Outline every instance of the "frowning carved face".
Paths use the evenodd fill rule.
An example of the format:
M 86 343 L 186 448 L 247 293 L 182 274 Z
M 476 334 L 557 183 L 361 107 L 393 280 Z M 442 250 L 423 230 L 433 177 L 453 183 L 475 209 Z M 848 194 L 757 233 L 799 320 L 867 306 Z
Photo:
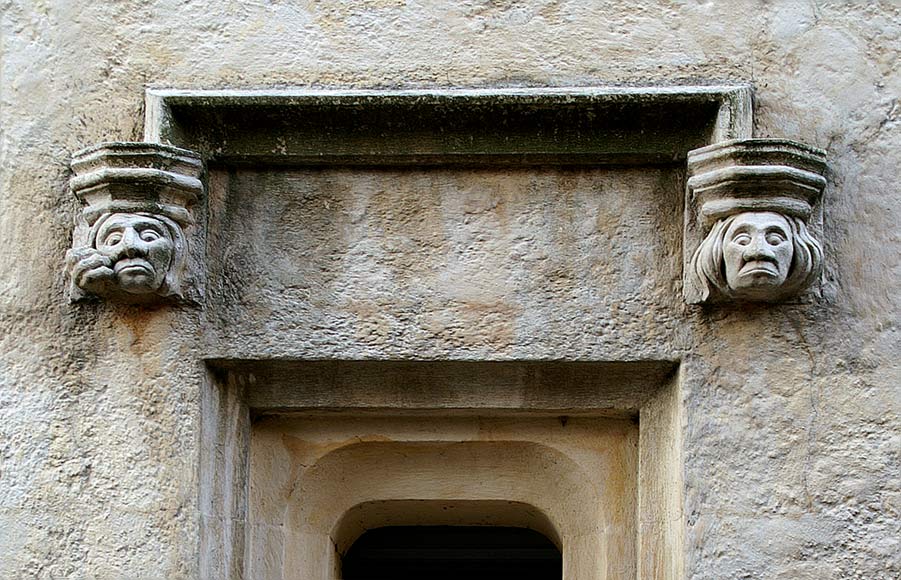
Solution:
M 156 292 L 162 286 L 174 256 L 175 245 L 167 226 L 161 221 L 148 215 L 117 213 L 109 216 L 102 224 L 97 232 L 96 249 L 110 258 L 117 283 L 123 291 L 133 294 L 143 294 Z
M 792 263 L 794 253 L 791 227 L 785 217 L 775 212 L 750 212 L 737 215 L 726 231 L 724 238 L 723 253 L 726 283 L 736 296 L 754 299 L 764 297 L 786 282 Z

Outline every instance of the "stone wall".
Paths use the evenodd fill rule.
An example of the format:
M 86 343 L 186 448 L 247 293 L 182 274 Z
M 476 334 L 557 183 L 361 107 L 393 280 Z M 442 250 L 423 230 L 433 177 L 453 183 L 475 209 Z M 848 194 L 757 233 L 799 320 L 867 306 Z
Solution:
M 633 312 L 626 297 L 640 291 L 646 272 L 639 265 L 597 275 L 620 279 L 616 305 L 606 304 L 581 282 L 526 297 L 527 308 L 511 311 L 503 292 L 481 305 L 480 318 L 513 321 L 517 334 L 497 322 L 484 333 L 438 333 L 428 357 L 503 359 L 571 352 L 573 358 L 592 358 L 602 351 L 624 359 L 635 349 L 666 353 L 682 361 L 685 566 L 686 578 L 896 578 L 901 572 L 898 513 L 899 287 L 899 115 L 901 10 L 895 3 L 737 2 L 601 2 L 568 1 L 421 3 L 388 0 L 301 2 L 85 2 L 3 2 L 0 102 L 0 549 L 0 576 L 7 578 L 191 578 L 200 571 L 201 403 L 209 379 L 201 361 L 211 331 L 204 311 L 191 307 L 148 308 L 67 302 L 62 265 L 79 205 L 67 188 L 71 153 L 101 140 L 141 140 L 145 87 L 232 88 L 295 86 L 342 88 L 481 87 L 747 82 L 755 87 L 755 135 L 792 138 L 826 149 L 832 174 L 824 196 L 826 276 L 822 297 L 810 304 L 710 310 L 681 305 L 677 271 L 655 271 L 660 300 Z M 338 344 L 304 346 L 304 357 L 410 355 L 419 347 L 386 333 L 377 312 L 349 311 L 367 336 L 345 333 Z M 630 237 L 607 240 L 624 260 L 637 260 L 648 248 Z M 494 220 L 502 213 L 475 194 L 468 202 L 476 220 Z M 449 295 L 465 296 L 470 273 L 445 278 Z M 662 172 L 638 177 L 647 192 L 675 179 Z M 542 310 L 556 299 L 565 300 L 570 313 L 557 319 Z M 558 252 L 577 251 L 577 244 L 562 241 L 550 245 Z M 682 256 L 674 246 L 669 264 L 677 270 Z M 244 188 L 267 179 L 244 175 Z M 513 281 L 529 266 L 513 263 Z M 426 199 L 410 211 L 435 210 Z M 653 248 L 670 234 L 662 227 Z M 581 305 L 605 308 L 574 313 Z

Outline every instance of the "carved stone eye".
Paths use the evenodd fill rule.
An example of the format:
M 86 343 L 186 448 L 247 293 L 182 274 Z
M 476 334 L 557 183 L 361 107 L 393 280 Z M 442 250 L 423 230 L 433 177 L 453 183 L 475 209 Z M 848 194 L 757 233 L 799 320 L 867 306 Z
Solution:
M 751 240 L 751 236 L 745 233 L 740 233 L 733 238 L 733 242 L 741 246 L 746 246 L 750 244 Z
M 771 232 L 767 234 L 766 239 L 769 244 L 773 246 L 777 246 L 786 241 L 786 238 L 781 233 L 775 232 Z
M 113 246 L 119 243 L 123 238 L 122 232 L 112 232 L 105 237 L 104 241 L 103 239 L 103 244 L 107 246 Z
M 152 242 L 162 237 L 159 233 L 152 229 L 146 229 L 140 232 L 140 237 L 142 241 L 148 242 Z

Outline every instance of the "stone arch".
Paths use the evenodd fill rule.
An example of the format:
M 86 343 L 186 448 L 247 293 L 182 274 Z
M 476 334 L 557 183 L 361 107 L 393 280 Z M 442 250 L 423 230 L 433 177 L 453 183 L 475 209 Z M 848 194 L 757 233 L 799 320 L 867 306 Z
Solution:
M 610 506 L 601 505 L 603 474 L 589 474 L 564 452 L 544 444 L 517 441 L 414 442 L 374 441 L 353 443 L 328 452 L 298 475 L 285 516 L 284 578 L 322 578 L 332 580 L 340 577 L 340 555 L 363 530 L 392 521 L 410 524 L 465 523 L 482 521 L 487 525 L 533 526 L 557 544 L 563 554 L 564 578 L 602 578 L 607 566 L 606 536 L 613 524 L 605 514 Z M 416 508 L 403 516 L 403 508 Z
M 343 556 L 358 538 L 367 530 L 383 527 L 420 525 L 441 526 L 502 526 L 532 529 L 547 537 L 557 548 L 562 550 L 562 540 L 557 529 L 544 512 L 532 505 L 514 501 L 492 500 L 384 500 L 364 502 L 355 506 L 343 514 L 330 535 L 339 555 Z

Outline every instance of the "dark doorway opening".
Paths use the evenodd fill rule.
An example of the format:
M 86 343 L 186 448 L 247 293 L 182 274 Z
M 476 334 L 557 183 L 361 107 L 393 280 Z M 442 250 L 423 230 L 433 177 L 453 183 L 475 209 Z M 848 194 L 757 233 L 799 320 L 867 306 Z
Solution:
M 557 547 L 541 533 L 523 528 L 486 526 L 396 526 L 379 528 L 367 531 L 352 545 L 342 560 L 342 580 L 397 580 L 452 579 L 479 580 L 483 579 L 558 580 L 562 579 L 562 556 Z

